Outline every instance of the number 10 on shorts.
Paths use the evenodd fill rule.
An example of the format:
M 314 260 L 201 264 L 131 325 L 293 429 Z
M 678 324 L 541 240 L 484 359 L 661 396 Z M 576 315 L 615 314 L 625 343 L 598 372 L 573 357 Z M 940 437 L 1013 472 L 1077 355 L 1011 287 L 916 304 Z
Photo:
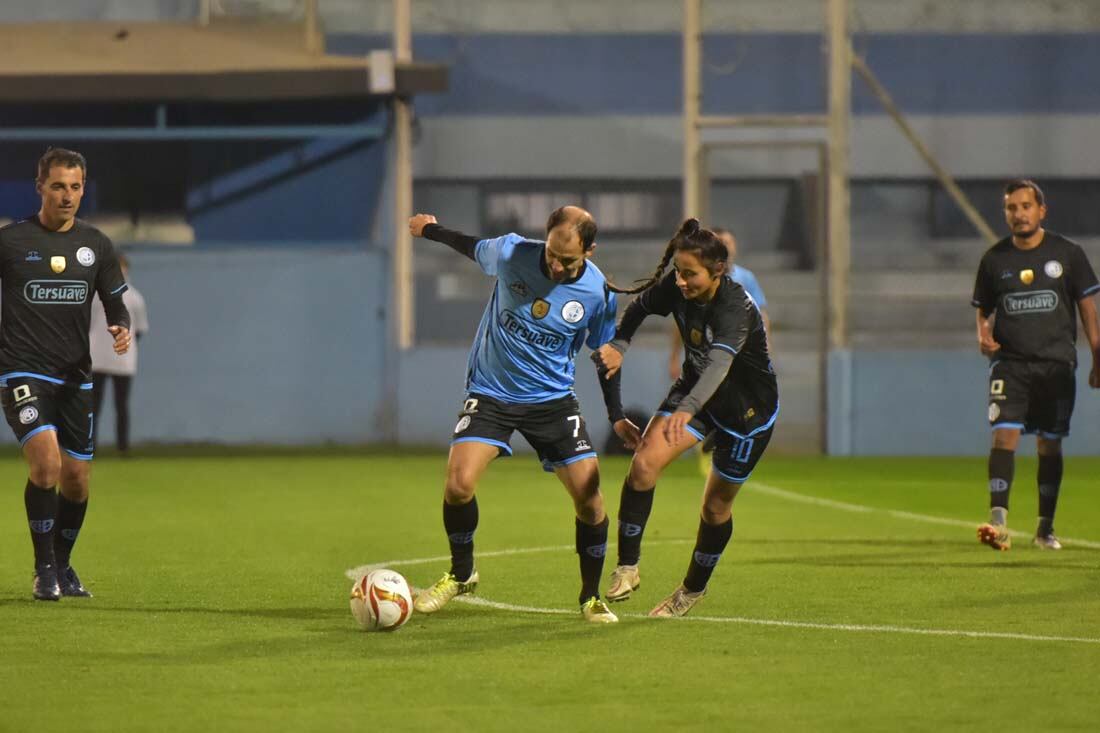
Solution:
M 736 462 L 743 463 L 747 463 L 751 456 L 754 443 L 754 438 L 740 438 L 734 437 L 734 441 L 731 447 L 730 454 L 732 459 Z

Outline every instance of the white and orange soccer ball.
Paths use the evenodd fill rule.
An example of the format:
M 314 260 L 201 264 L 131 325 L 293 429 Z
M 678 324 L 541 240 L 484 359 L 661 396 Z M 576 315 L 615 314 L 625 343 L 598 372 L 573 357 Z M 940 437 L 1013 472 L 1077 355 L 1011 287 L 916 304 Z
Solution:
M 408 619 L 412 612 L 413 604 L 410 589 L 404 577 L 394 571 L 387 569 L 377 569 L 369 572 L 357 580 L 351 589 L 350 604 L 351 612 L 365 631 L 392 631 L 401 627 Z

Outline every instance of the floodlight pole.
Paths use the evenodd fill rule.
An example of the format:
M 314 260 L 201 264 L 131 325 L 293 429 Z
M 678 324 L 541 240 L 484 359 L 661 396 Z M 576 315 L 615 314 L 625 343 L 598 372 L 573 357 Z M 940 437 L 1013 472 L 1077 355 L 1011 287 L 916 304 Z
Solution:
M 707 223 L 702 193 L 703 151 L 699 121 L 701 101 L 701 26 L 702 0 L 684 0 L 683 41 L 683 197 L 683 217 L 695 217 Z
M 829 350 L 848 349 L 850 336 L 847 302 L 850 264 L 850 245 L 849 134 L 851 99 L 851 49 L 848 37 L 848 0 L 828 0 L 827 16 L 829 60 L 828 107 L 827 139 L 829 166 L 827 187 L 828 207 L 828 250 Z
M 393 304 L 396 344 L 401 351 L 412 348 L 414 340 L 414 322 L 412 236 L 407 223 L 412 214 L 413 192 L 411 150 L 412 145 L 411 120 L 412 114 L 410 101 L 396 93 L 393 100 L 394 126 L 394 209 Z M 412 52 L 410 0 L 394 0 L 394 29 L 393 36 L 395 71 L 400 64 L 411 62 Z

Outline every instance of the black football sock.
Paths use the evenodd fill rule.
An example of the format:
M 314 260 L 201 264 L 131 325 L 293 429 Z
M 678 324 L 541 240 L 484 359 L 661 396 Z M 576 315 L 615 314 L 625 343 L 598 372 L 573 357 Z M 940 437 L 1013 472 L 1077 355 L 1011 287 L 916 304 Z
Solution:
M 700 519 L 696 543 L 687 574 L 683 582 L 684 587 L 691 592 L 699 592 L 705 590 L 710 577 L 733 533 L 733 521 L 732 517 L 720 525 L 711 525 Z
M 1009 494 L 1014 474 L 1014 451 L 1004 449 L 994 448 L 989 453 L 988 469 L 991 515 L 992 524 L 1006 525 Z
M 443 507 L 443 517 L 445 530 L 447 534 L 452 559 L 451 572 L 457 580 L 464 582 L 468 580 L 473 571 L 474 561 L 474 536 L 478 523 L 479 514 L 476 496 L 465 504 L 452 505 L 445 501 Z
M 631 488 L 627 479 L 623 485 L 620 501 L 618 520 L 618 565 L 637 565 L 640 559 L 640 549 L 643 535 L 652 507 L 655 487 L 645 491 L 639 491 Z
M 71 554 L 84 520 L 88 504 L 87 500 L 78 503 L 68 499 L 63 494 L 59 494 L 56 525 L 54 535 L 54 552 L 58 567 L 62 569 L 69 567 Z
M 1054 455 L 1039 455 L 1038 464 L 1039 518 L 1037 535 L 1046 536 L 1053 534 L 1053 523 L 1060 491 L 1063 472 L 1063 455 L 1059 453 Z
M 58 502 L 56 488 L 45 489 L 37 486 L 28 479 L 24 492 L 25 505 L 34 551 L 36 565 L 55 565 L 54 548 L 53 544 Z
M 606 553 L 609 521 L 606 516 L 599 524 L 593 526 L 582 522 L 579 518 L 575 520 L 576 528 L 576 548 L 579 558 L 582 587 L 579 599 L 579 603 L 583 604 L 589 598 L 599 596 L 599 581 L 603 570 L 604 560 Z

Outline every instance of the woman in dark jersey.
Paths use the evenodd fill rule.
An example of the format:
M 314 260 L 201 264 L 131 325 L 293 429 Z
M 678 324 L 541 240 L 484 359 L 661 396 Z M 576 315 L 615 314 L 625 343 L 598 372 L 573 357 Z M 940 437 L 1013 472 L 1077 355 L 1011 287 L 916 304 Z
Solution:
M 736 494 L 761 457 L 771 437 L 778 410 L 777 381 L 769 356 L 767 336 L 759 308 L 742 286 L 727 278 L 727 249 L 713 232 L 700 228 L 698 220 L 687 219 L 669 243 L 654 275 L 639 287 L 618 292 L 641 293 L 626 310 L 618 326 L 614 340 L 594 354 L 609 378 L 618 371 L 634 334 L 647 315 L 673 316 L 686 348 L 682 373 L 649 423 L 624 483 L 619 512 L 618 558 L 607 600 L 625 601 L 640 584 L 638 566 L 642 536 L 652 505 L 654 488 L 662 471 L 676 458 L 715 432 L 715 450 L 702 504 L 700 524 L 687 575 L 677 589 L 650 612 L 650 616 L 684 616 L 705 593 L 707 583 L 733 531 L 731 507 Z M 663 274 L 670 261 L 675 269 Z

